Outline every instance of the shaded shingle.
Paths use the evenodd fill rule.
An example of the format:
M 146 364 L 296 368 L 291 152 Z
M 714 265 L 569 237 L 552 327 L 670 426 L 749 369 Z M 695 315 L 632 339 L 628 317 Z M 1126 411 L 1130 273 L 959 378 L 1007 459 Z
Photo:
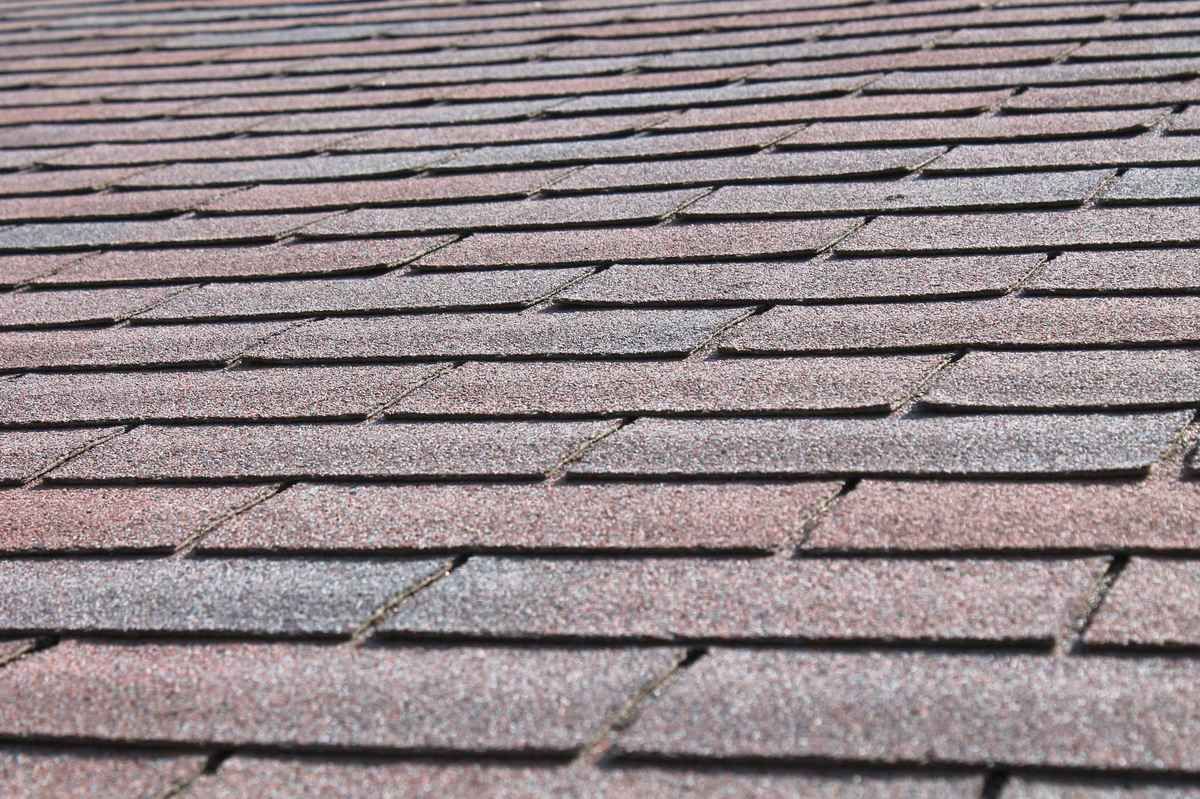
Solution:
M 95 799 L 122 799 L 133 795 L 144 796 L 160 795 L 193 778 L 203 771 L 204 757 L 197 755 L 164 755 L 122 752 L 118 753 L 81 752 L 7 747 L 0 750 L 0 792 L 13 797 L 41 797 L 64 796 L 84 790 Z

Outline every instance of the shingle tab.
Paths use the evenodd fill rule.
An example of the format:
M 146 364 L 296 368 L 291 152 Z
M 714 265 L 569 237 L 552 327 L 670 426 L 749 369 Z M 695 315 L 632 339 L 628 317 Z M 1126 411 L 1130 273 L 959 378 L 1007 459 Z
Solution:
M 1135 165 L 1166 166 L 1181 163 L 1200 163 L 1200 144 L 1194 137 L 1178 137 L 1140 136 L 1131 138 L 1095 139 L 968 145 L 960 146 L 938 159 L 922 171 L 928 175 L 970 173 L 1012 170 L 1115 167 Z
M 879 121 L 818 122 L 781 141 L 779 147 L 846 146 L 850 144 L 895 145 L 939 144 L 963 142 L 1012 141 L 1083 138 L 1099 135 L 1118 135 L 1145 131 L 1160 112 L 1134 111 L 1103 111 L 1054 114 L 981 116 L 962 118 L 910 119 L 891 119 Z
M 287 332 L 249 353 L 253 360 L 267 362 L 296 362 L 336 360 L 419 360 L 473 357 L 524 357 L 528 358 L 616 356 L 620 357 L 685 355 L 745 312 L 738 310 L 654 310 L 574 311 L 549 311 L 515 314 L 494 313 L 442 315 L 438 314 L 372 319 L 329 319 Z
M 936 357 L 904 356 L 860 359 L 726 359 L 682 362 L 508 363 L 470 363 L 423 387 L 388 409 L 389 415 L 459 415 L 546 416 L 584 414 L 620 415 L 833 412 L 885 410 L 902 400 L 940 361 Z
M 180 218 L 163 221 L 116 221 L 67 224 L 28 224 L 0 232 L 0 250 L 31 250 L 31 251 L 86 248 L 104 246 L 136 246 L 214 243 L 247 243 L 268 242 L 284 234 L 321 219 L 326 214 L 300 214 L 287 216 L 270 215 L 211 218 Z
M 1135 557 L 1120 575 L 1086 631 L 1085 640 L 1088 644 L 1112 646 L 1136 645 L 1169 647 L 1194 646 L 1200 643 L 1200 616 L 1196 612 L 1197 591 L 1200 587 L 1200 570 L 1195 562 L 1154 560 Z
M 348 635 L 395 595 L 438 570 L 437 560 L 345 561 L 174 559 L 93 561 L 89 560 L 35 560 L 0 561 L 0 593 L 6 609 L 0 624 L 9 631 L 134 633 L 237 633 L 255 635 Z
M 797 652 L 719 651 L 690 668 L 684 677 L 668 686 L 619 740 L 622 751 L 721 756 L 844 758 L 859 760 L 978 764 L 997 762 L 1038 766 L 1103 766 L 1108 768 L 1191 769 L 1199 761 L 1187 741 L 1196 722 L 1187 711 L 1196 690 L 1197 667 L 1188 661 L 900 654 L 813 654 Z
M 785 475 L 810 476 L 844 474 L 906 475 L 1141 474 L 1158 459 L 1177 432 L 1191 419 L 1187 412 L 1149 414 L 1073 416 L 1049 415 L 843 420 L 833 419 L 641 420 L 602 441 L 581 460 L 569 467 L 572 474 L 591 477 L 706 475 L 746 476 Z
M 942 150 L 931 148 L 903 148 L 891 150 L 856 150 L 796 153 L 764 153 L 735 157 L 673 160 L 655 160 L 588 166 L 553 184 L 549 192 L 585 191 L 616 188 L 702 185 L 800 179 L 819 179 L 899 175 L 936 157 Z
M 1167 350 L 1132 350 L 972 353 L 943 373 L 922 397 L 922 402 L 941 408 L 971 409 L 1157 408 L 1193 406 L 1200 402 L 1200 351 L 1171 349 Z
M 215 550 L 285 550 L 338 549 L 368 551 L 469 548 L 491 550 L 613 550 L 767 550 L 799 536 L 807 517 L 838 490 L 838 482 L 804 482 L 789 484 L 559 484 L 554 486 L 438 485 L 381 487 L 297 486 L 235 518 L 205 538 L 200 547 Z
M 267 282 L 248 285 L 236 283 L 215 284 L 183 293 L 168 302 L 139 315 L 137 319 L 172 320 L 198 320 L 243 317 L 295 317 L 347 313 L 482 309 L 513 309 L 527 306 L 587 273 L 584 269 L 553 269 L 448 273 L 412 273 L 394 272 L 378 277 L 286 282 Z
M 152 796 L 161 795 L 200 774 L 204 766 L 204 757 L 197 755 L 164 755 L 123 752 L 119 754 L 6 747 L 0 750 L 0 792 L 10 797 L 42 797 L 67 796 L 82 790 L 95 799 L 124 799 L 131 796 Z
M 669 225 L 646 228 L 604 228 L 586 231 L 501 233 L 475 235 L 423 258 L 416 264 L 420 268 L 462 268 L 474 266 L 532 266 L 560 264 L 673 261 L 695 261 L 716 258 L 742 258 L 810 254 L 821 250 L 855 228 L 861 220 L 824 219 L 820 220 L 749 222 L 715 225 Z
M 158 288 L 119 288 L 91 291 L 28 291 L 0 294 L 0 327 L 23 327 L 57 325 L 74 325 L 112 323 L 129 317 L 141 310 L 165 300 L 178 289 Z
M 226 194 L 204 206 L 207 211 L 258 213 L 276 211 L 297 211 L 325 207 L 329 208 L 424 202 L 450 202 L 468 199 L 498 199 L 520 197 L 553 181 L 563 170 L 548 169 L 507 172 L 448 175 L 421 178 L 385 179 L 294 184 L 271 184 Z
M 604 423 L 591 422 L 540 423 L 332 425 L 169 427 L 140 427 L 123 437 L 119 447 L 98 447 L 54 471 L 52 481 L 147 479 L 218 479 L 300 477 L 466 477 L 535 478 L 555 465 L 580 443 L 604 430 Z
M 980 482 L 945 483 L 866 481 L 835 505 L 830 516 L 815 530 L 808 544 L 816 549 L 954 552 L 960 550 L 1041 550 L 1196 549 L 1200 524 L 1194 511 L 1200 498 L 1200 483 L 1153 479 L 1140 482 L 1046 483 Z
M 859 560 L 611 560 L 552 560 L 473 558 L 447 578 L 412 598 L 381 628 L 396 634 L 436 633 L 507 637 L 623 637 L 667 640 L 709 638 L 733 639 L 1052 640 L 1103 569 L 1099 561 L 1024 562 Z
M 930 218 L 884 217 L 875 220 L 837 246 L 840 252 L 860 254 L 992 252 L 1058 249 L 1113 248 L 1125 245 L 1158 246 L 1195 246 L 1200 243 L 1200 233 L 1194 227 L 1194 209 L 1183 207 L 1160 208 L 1101 208 L 1084 210 L 943 216 Z
M 249 279 L 266 277 L 315 276 L 358 272 L 410 260 L 454 239 L 448 235 L 385 241 L 376 240 L 311 242 L 252 247 L 173 249 L 155 252 L 152 258 L 139 251 L 111 251 L 87 258 L 39 281 L 43 283 L 111 283 L 153 281 L 175 282 L 220 279 Z
M 969 346 L 1025 347 L 1055 345 L 1183 344 L 1200 341 L 1194 321 L 1200 312 L 1200 298 L 1109 297 L 1103 298 L 1019 298 L 906 305 L 812 306 L 778 307 L 740 327 L 721 342 L 723 351 L 742 353 L 810 353 L 843 351 L 951 349 Z
M 0 368 L 13 369 L 121 366 L 207 365 L 218 366 L 236 357 L 256 342 L 287 329 L 288 323 L 254 323 L 162 327 L 136 326 L 84 331 L 49 331 L 0 333 Z
M 30 552 L 170 550 L 183 543 L 184 539 L 238 507 L 253 500 L 261 489 L 242 487 L 203 488 L 150 487 L 146 488 L 48 489 L 0 491 L 0 552 Z
M 654 769 L 648 768 L 587 770 L 474 764 L 441 765 L 416 763 L 367 764 L 272 760 L 238 756 L 222 764 L 218 775 L 197 780 L 188 790 L 198 799 L 249 799 L 253 797 L 316 799 L 335 793 L 349 799 L 377 797 L 389 791 L 448 796 L 483 795 L 498 799 L 619 799 L 633 795 L 650 799 L 672 799 L 688 795 L 724 795 L 763 799 L 802 795 L 821 796 L 830 799 L 884 799 L 899 795 L 940 799 L 963 799 L 978 794 L 982 780 L 974 777 L 896 777 L 795 774 L 748 774 Z
M 239 644 L 190 645 L 112 645 L 66 642 L 39 658 L 27 659 L 0 674 L 0 729 L 6 735 L 55 735 L 96 740 L 295 744 L 311 746 L 362 746 L 391 750 L 562 752 L 581 745 L 647 681 L 668 670 L 680 653 L 663 650 L 392 649 Z
M 648 265 L 616 265 L 584 281 L 572 285 L 555 296 L 556 303 L 583 306 L 660 305 L 714 305 L 772 302 L 947 298 L 1001 296 L 1042 259 L 1037 255 L 1019 256 L 978 256 L 931 258 L 922 257 L 863 260 L 837 258 L 801 264 L 779 262 Z
M 417 206 L 383 209 L 360 209 L 305 228 L 301 235 L 307 238 L 324 237 L 358 237 L 465 230 L 484 230 L 496 228 L 544 228 L 652 222 L 670 213 L 680 206 L 703 195 L 701 190 L 561 198 L 436 206 Z
M 117 427 L 106 430 L 28 431 L 0 431 L 0 485 L 18 483 L 33 477 L 67 456 L 109 433 L 117 432 Z
M 245 369 L 177 372 L 161 371 L 90 374 L 33 374 L 11 381 L 0 381 L 0 421 L 6 424 L 132 422 L 151 420 L 212 420 L 302 418 L 360 418 L 391 401 L 436 372 L 436 366 L 362 366 L 291 369 Z
M 1006 90 L 989 92 L 935 93 L 922 93 L 902 96 L 853 96 L 831 99 L 798 100 L 764 104 L 692 109 L 669 119 L 657 127 L 674 130 L 826 120 L 885 118 L 924 115 L 967 115 L 982 112 L 1004 100 L 1010 93 Z
M 449 152 L 434 150 L 348 155 L 314 156 L 303 158 L 286 158 L 251 161 L 236 161 L 175 164 L 144 172 L 120 182 L 122 186 L 157 187 L 188 186 L 223 186 L 278 182 L 301 182 L 319 180 L 343 180 L 376 175 L 390 175 L 415 171 L 451 156 Z
M 1196 187 L 1200 179 L 1200 168 L 1170 168 L 1142 169 L 1130 169 L 1102 193 L 1100 201 L 1105 204 L 1179 203 L 1194 202 L 1200 198 L 1200 190 Z
M 743 186 L 723 188 L 685 209 L 680 216 L 687 219 L 709 220 L 840 214 L 875 214 L 900 211 L 918 211 L 922 212 L 1070 206 L 1079 204 L 1098 187 L 1106 173 L 1092 171 L 1025 174 L 860 183 L 837 183 L 797 186 Z
M 1162 250 L 1090 252 L 1072 252 L 1064 253 L 1052 261 L 1026 284 L 1026 290 L 1032 293 L 1058 294 L 1117 293 L 1121 292 L 1152 293 L 1186 292 L 1200 290 L 1200 272 L 1196 268 L 1196 257 L 1190 249 Z

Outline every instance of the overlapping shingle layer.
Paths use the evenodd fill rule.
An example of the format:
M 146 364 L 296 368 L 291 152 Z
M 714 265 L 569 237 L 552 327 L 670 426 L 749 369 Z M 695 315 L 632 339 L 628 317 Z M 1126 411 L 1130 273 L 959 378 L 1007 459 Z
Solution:
M 0 4 L 0 795 L 7 797 L 768 796 L 1142 799 L 1200 795 L 1200 453 L 1200 5 L 1192 0 L 675 0 L 296 0 L 49 0 Z

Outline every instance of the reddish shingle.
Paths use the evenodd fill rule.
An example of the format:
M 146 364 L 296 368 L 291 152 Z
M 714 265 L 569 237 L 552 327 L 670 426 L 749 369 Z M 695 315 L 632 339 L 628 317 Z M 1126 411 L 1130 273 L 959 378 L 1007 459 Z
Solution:
M 722 476 L 813 476 L 852 474 L 935 476 L 1049 474 L 1067 475 L 1144 473 L 1160 456 L 1192 415 L 1186 412 L 1152 414 L 1072 416 L 1043 415 L 870 420 L 802 419 L 673 420 L 644 419 L 605 439 L 569 469 L 572 474 L 600 478 L 702 475 Z
M 781 262 L 751 263 L 643 265 L 616 265 L 555 295 L 558 303 L 585 306 L 629 305 L 724 304 L 777 301 L 807 301 L 970 297 L 1001 296 L 1040 261 L 1040 255 L 1025 256 L 982 256 L 864 260 L 834 259 L 801 264 Z
M 219 279 L 250 279 L 263 277 L 318 276 L 358 272 L 405 262 L 452 240 L 448 235 L 387 241 L 362 241 L 298 243 L 259 247 L 172 249 L 154 253 L 152 258 L 139 251 L 112 251 L 88 258 L 61 270 L 39 282 L 65 284 L 116 283 L 150 281 L 178 282 Z
M 1117 297 L 1111 298 L 1015 298 L 961 302 L 843 306 L 778 307 L 745 323 L 722 340 L 722 350 L 734 353 L 802 353 L 939 349 L 946 350 L 970 346 L 1031 347 L 1069 345 L 1180 344 L 1200 342 L 1195 319 L 1200 313 L 1200 298 Z
M 260 551 L 343 550 L 372 551 L 463 548 L 507 550 L 767 550 L 798 538 L 808 516 L 839 489 L 836 482 L 806 482 L 790 484 L 633 484 L 529 486 L 437 485 L 378 487 L 304 486 L 290 489 L 219 528 L 201 543 L 204 548 Z
M 49 489 L 0 491 L 0 552 L 28 552 L 169 550 L 183 543 L 184 539 L 234 509 L 254 499 L 259 489 L 247 488 L 152 488 Z
M 958 550 L 1031 550 L 1196 549 L 1200 527 L 1194 510 L 1200 497 L 1200 483 L 1153 480 L 1141 482 L 1053 483 L 940 483 L 867 481 L 836 504 L 830 517 L 814 533 L 808 545 L 820 549 L 848 549 L 952 552 Z
M 119 432 L 118 427 L 105 430 L 34 431 L 0 431 L 0 484 L 15 484 L 31 478 L 48 469 L 65 458 L 112 433 Z
M 589 231 L 513 233 L 475 235 L 417 262 L 419 268 L 461 268 L 473 266 L 530 266 L 560 264 L 673 261 L 694 261 L 716 258 L 795 255 L 812 253 L 824 248 L 855 227 L 858 221 L 841 219 L 794 222 L 753 222 L 717 225 L 675 225 L 638 229 L 629 228 L 599 229 Z
M 312 746 L 363 746 L 394 750 L 484 750 L 565 751 L 583 744 L 646 681 L 668 670 L 678 653 L 661 650 L 360 649 L 285 645 L 221 644 L 194 646 L 67 643 L 0 673 L 0 729 L 7 735 L 64 735 L 95 740 L 297 744 Z
M 389 414 L 540 416 L 584 414 L 624 415 L 671 414 L 830 412 L 885 410 L 900 401 L 939 361 L 932 357 L 905 356 L 888 358 L 844 359 L 729 359 L 672 363 L 470 363 L 413 393 L 389 409 Z
M 1118 293 L 1123 292 L 1154 293 L 1183 293 L 1200 289 L 1200 273 L 1195 269 L 1196 258 L 1191 249 L 1097 252 L 1072 252 L 1064 253 L 1052 261 L 1029 281 L 1025 288 L 1030 292 L 1052 294 Z

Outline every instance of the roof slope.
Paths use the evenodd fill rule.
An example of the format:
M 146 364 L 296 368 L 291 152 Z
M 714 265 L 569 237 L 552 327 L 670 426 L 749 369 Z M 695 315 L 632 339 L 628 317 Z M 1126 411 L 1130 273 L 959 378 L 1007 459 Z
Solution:
M 6 797 L 525 796 L 1200 797 L 1200 454 L 1200 5 L 1192 0 L 763 0 L 492 2 L 457 0 L 50 0 L 0 3 L 0 793 Z

